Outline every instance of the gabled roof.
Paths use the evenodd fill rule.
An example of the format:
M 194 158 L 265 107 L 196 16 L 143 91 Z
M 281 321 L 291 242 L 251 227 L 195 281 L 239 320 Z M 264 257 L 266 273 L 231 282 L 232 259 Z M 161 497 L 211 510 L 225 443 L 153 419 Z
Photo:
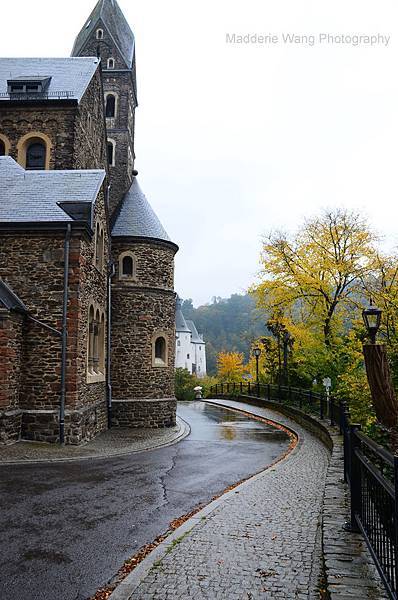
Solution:
M 135 177 L 131 186 L 122 201 L 115 222 L 112 229 L 112 236 L 117 237 L 121 236 L 126 237 L 136 237 L 156 239 L 171 242 L 169 237 L 149 203 L 139 185 Z
M 176 332 L 185 333 L 191 333 L 191 330 L 189 328 L 182 312 L 182 302 L 180 298 L 178 296 L 176 304 Z
M 72 52 L 73 56 L 79 55 L 87 41 L 96 28 L 100 19 L 113 39 L 128 68 L 132 67 L 135 43 L 134 35 L 125 17 L 116 0 L 99 0 L 93 10 L 82 29 L 76 38 Z
M 0 279 L 0 308 L 4 308 L 10 311 L 14 311 L 26 314 L 28 313 L 28 310 L 24 304 L 20 299 L 5 282 L 1 277 Z
M 104 170 L 75 170 L 65 171 L 61 170 L 41 171 L 25 170 L 9 156 L 1 156 L 0 161 L 0 224 L 9 223 L 74 222 L 73 214 L 77 214 L 76 208 L 80 205 L 83 211 L 89 218 L 92 212 L 91 207 L 95 202 L 100 188 L 106 175 Z M 65 209 L 61 208 L 61 204 Z
M 192 343 L 205 344 L 204 340 L 200 336 L 194 323 L 192 320 L 186 320 L 186 323 L 188 327 L 191 331 L 191 341 Z
M 23 79 L 32 80 L 44 77 L 52 78 L 44 95 L 45 99 L 56 100 L 70 99 L 80 101 L 99 66 L 99 59 L 94 57 L 70 57 L 66 58 L 0 58 L 0 101 L 9 101 L 7 80 Z M 29 94 L 29 101 L 35 98 L 35 94 Z M 44 97 L 40 94 L 36 94 L 38 100 Z

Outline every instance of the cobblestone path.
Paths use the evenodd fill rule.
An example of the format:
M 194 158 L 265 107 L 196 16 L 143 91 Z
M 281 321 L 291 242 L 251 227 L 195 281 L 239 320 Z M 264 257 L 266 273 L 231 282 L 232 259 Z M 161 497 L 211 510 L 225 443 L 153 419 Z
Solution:
M 129 598 L 136 600 L 165 600 L 190 598 L 215 600 L 252 599 L 288 600 L 320 598 L 317 590 L 320 571 L 320 517 L 329 453 L 322 443 L 296 423 L 272 410 L 253 407 L 234 401 L 222 401 L 232 407 L 245 408 L 254 413 L 290 426 L 300 434 L 301 442 L 289 457 L 246 484 L 222 503 L 186 535 L 172 545 L 166 555 L 154 565 Z

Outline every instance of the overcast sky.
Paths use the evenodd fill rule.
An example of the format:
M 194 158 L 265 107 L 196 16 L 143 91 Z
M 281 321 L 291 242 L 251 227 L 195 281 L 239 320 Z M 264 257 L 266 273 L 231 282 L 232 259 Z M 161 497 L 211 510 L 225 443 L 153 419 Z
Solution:
M 183 298 L 193 297 L 195 306 L 209 301 L 213 295 L 226 297 L 235 292 L 243 292 L 256 277 L 262 235 L 271 229 L 295 229 L 303 219 L 320 211 L 324 207 L 345 206 L 363 211 L 391 248 L 398 243 L 397 177 L 398 143 L 398 6 L 396 0 L 202 0 L 118 0 L 136 36 L 139 107 L 137 111 L 136 166 L 142 188 L 172 238 L 181 247 L 176 260 L 176 289 Z M 75 37 L 94 6 L 96 0 L 42 0 L 0 2 L 2 56 L 69 56 Z M 252 38 L 251 43 L 230 43 L 234 33 L 278 36 L 270 44 Z M 356 46 L 356 39 L 340 41 L 339 35 L 380 35 L 372 47 L 365 38 Z M 309 35 L 308 43 L 286 43 L 284 34 Z M 320 40 L 320 34 L 336 36 Z

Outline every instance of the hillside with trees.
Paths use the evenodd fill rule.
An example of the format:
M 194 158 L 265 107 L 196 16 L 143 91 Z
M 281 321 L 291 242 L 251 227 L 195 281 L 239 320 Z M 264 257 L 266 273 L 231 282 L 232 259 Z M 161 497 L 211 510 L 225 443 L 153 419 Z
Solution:
M 206 342 L 207 370 L 209 374 L 215 374 L 217 369 L 217 355 L 221 352 L 234 352 L 243 353 L 245 360 L 249 358 L 250 347 L 255 339 L 267 333 L 263 311 L 257 310 L 254 298 L 248 295 L 233 294 L 229 299 L 214 297 L 211 303 L 195 308 L 190 298 L 184 301 L 182 307 L 183 313 L 186 319 L 190 319 L 194 321 L 199 332 L 203 334 Z

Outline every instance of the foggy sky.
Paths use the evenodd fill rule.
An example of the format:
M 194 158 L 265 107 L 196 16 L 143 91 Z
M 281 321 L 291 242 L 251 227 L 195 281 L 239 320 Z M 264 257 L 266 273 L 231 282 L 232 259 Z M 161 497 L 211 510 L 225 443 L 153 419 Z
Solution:
M 302 220 L 326 208 L 343 206 L 362 211 L 385 238 L 388 248 L 397 245 L 397 162 L 398 118 L 397 49 L 398 7 L 395 1 L 343 0 L 248 0 L 244 2 L 233 0 L 167 0 L 118 0 L 136 36 L 138 91 L 136 150 L 140 184 L 169 234 L 180 247 L 176 262 L 176 288 L 182 298 L 192 297 L 195 305 L 209 301 L 212 296 L 225 296 L 245 290 L 256 278 L 262 235 L 271 229 L 295 230 Z M 67 2 L 16 0 L 1 4 L 1 56 L 69 56 L 74 39 L 87 18 L 96 0 L 71 0 Z M 334 40 L 360 36 L 390 37 L 388 44 L 319 43 L 319 34 L 329 34 Z M 274 43 L 228 43 L 233 36 L 278 37 Z M 302 42 L 284 43 L 282 39 L 296 34 L 304 37 Z

